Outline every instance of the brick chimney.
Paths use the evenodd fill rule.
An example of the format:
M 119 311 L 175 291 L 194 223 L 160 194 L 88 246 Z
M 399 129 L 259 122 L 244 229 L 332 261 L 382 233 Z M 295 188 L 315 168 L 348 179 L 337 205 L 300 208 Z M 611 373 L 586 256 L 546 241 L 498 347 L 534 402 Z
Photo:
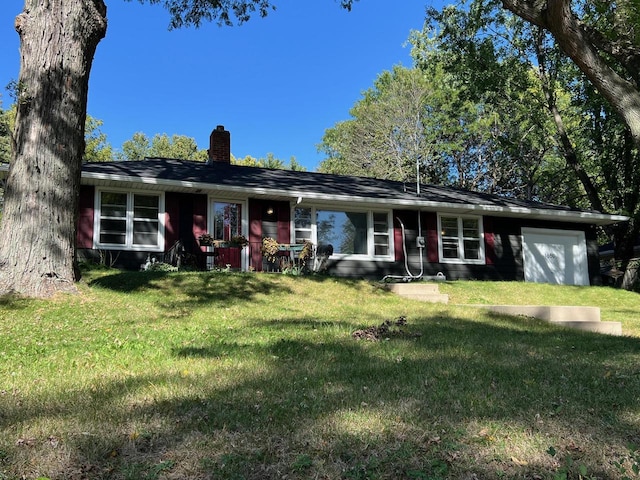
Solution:
M 225 130 L 224 125 L 218 125 L 212 132 L 210 136 L 210 146 L 208 150 L 208 154 L 209 158 L 208 163 L 219 162 L 230 164 L 230 158 L 231 154 L 230 149 L 230 132 Z

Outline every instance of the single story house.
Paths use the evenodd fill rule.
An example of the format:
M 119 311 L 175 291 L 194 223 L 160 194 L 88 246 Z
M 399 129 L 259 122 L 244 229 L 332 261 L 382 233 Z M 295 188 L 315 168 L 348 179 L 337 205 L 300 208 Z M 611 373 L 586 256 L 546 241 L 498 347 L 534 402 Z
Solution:
M 109 254 L 117 265 L 138 269 L 149 257 L 162 257 L 177 245 L 195 258 L 248 271 L 260 271 L 273 266 L 262 255 L 262 238 L 271 237 L 283 246 L 283 255 L 291 255 L 287 247 L 310 241 L 316 248 L 315 266 L 337 276 L 405 279 L 442 273 L 449 279 L 512 280 L 581 285 L 600 284 L 600 273 L 596 235 L 597 226 L 626 221 L 627 217 L 502 197 L 441 186 L 415 184 L 368 178 L 230 165 L 230 133 L 219 125 L 211 134 L 208 162 L 155 158 L 138 161 L 83 164 L 79 206 L 77 241 L 79 258 Z M 249 242 L 244 247 L 202 247 L 198 240 L 204 232 L 222 243 L 242 234 Z

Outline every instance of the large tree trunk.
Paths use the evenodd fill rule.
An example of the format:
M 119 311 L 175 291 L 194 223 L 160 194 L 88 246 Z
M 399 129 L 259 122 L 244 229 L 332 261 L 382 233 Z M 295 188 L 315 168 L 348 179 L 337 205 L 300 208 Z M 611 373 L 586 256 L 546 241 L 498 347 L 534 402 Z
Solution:
M 16 18 L 15 26 L 21 40 L 21 64 L 18 84 L 16 128 L 14 133 L 15 145 L 7 180 L 4 212 L 0 233 L 0 293 L 12 292 L 37 297 L 47 297 L 59 291 L 75 291 L 76 272 L 75 263 L 75 238 L 77 209 L 84 138 L 89 73 L 97 45 L 106 33 L 106 7 L 103 0 L 26 0 L 24 11 Z

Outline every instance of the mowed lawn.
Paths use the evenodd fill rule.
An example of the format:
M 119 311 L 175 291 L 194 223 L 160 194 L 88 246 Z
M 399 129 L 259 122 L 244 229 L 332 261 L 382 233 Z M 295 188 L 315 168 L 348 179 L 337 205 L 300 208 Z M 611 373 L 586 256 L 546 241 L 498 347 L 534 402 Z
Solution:
M 372 282 L 266 274 L 89 271 L 78 294 L 46 301 L 0 298 L 0 479 L 487 479 L 638 478 L 640 432 L 640 295 L 601 287 L 566 287 L 518 283 L 448 282 L 440 285 L 441 292 L 450 294 L 450 305 L 422 303 L 397 297 Z M 572 331 L 529 318 L 498 316 L 464 304 L 599 305 L 603 320 L 621 321 L 625 336 L 617 337 Z M 390 330 L 377 341 L 354 338 L 353 333 L 389 322 Z M 403 317 L 407 325 L 395 325 Z

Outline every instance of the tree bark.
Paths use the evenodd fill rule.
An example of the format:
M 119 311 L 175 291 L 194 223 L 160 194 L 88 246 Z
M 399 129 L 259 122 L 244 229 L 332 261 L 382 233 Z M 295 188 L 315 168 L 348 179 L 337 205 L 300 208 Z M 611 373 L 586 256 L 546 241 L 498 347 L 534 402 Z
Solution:
M 635 84 L 619 75 L 604 60 L 595 44 L 590 39 L 583 25 L 571 10 L 571 0 L 502 0 L 503 7 L 524 19 L 547 30 L 553 35 L 561 49 L 566 53 L 607 100 L 620 116 L 629 129 L 635 145 L 640 147 L 640 92 Z
M 97 45 L 106 33 L 106 7 L 103 0 L 26 0 L 24 11 L 14 20 L 21 42 L 20 51 L 21 61 L 17 95 L 17 115 L 14 135 L 15 147 L 7 179 L 4 214 L 0 231 L 0 293 L 12 292 L 34 297 L 48 297 L 60 291 L 76 291 L 75 282 L 78 278 L 75 267 L 75 232 L 84 138 L 89 73 Z

